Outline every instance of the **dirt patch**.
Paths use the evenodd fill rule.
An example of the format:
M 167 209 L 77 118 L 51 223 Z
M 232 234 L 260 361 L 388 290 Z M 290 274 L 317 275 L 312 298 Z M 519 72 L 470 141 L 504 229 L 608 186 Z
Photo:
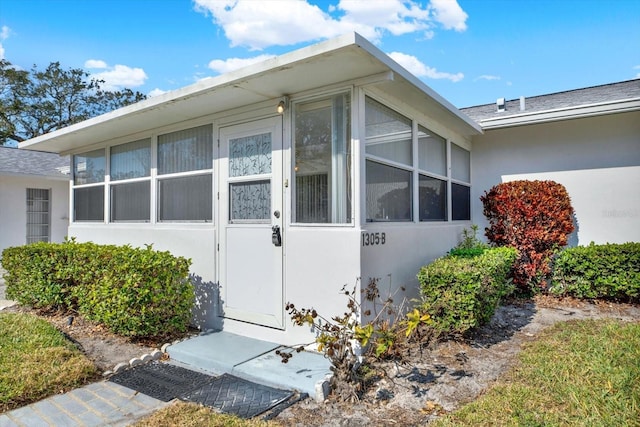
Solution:
M 470 339 L 459 341 L 449 341 L 438 344 L 431 350 L 409 355 L 402 363 L 389 362 L 376 364 L 382 378 L 367 394 L 362 401 L 355 404 L 336 403 L 330 399 L 323 403 L 317 403 L 308 399 L 288 409 L 278 416 L 277 420 L 286 426 L 303 426 L 422 425 L 475 399 L 516 362 L 516 358 L 524 343 L 534 340 L 542 330 L 558 322 L 579 319 L 614 318 L 629 321 L 640 321 L 640 307 L 632 305 L 601 303 L 594 304 L 570 299 L 559 300 L 554 298 L 539 297 L 532 301 L 514 301 L 499 308 L 490 323 L 477 331 Z

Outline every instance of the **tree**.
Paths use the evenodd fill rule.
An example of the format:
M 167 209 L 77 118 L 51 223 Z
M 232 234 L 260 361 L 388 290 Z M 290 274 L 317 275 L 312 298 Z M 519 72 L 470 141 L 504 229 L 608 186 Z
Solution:
M 130 104 L 137 102 L 146 98 L 144 94 L 127 89 L 112 92 L 101 88 L 105 81 L 91 78 L 88 72 L 81 69 L 62 69 L 59 62 L 53 62 L 42 72 L 34 65 L 31 71 L 17 69 L 9 61 L 2 59 L 0 63 L 0 145 L 12 145 L 53 131 Z

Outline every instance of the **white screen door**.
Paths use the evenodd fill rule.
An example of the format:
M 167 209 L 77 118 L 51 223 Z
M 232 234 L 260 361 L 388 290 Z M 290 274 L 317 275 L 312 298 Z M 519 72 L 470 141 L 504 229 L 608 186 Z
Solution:
M 223 297 L 224 317 L 276 328 L 284 328 L 283 287 L 283 249 L 272 241 L 273 227 L 277 227 L 282 234 L 283 215 L 282 203 L 282 117 L 275 117 L 220 129 L 219 208 L 220 225 L 219 230 L 220 247 L 219 251 L 220 279 Z

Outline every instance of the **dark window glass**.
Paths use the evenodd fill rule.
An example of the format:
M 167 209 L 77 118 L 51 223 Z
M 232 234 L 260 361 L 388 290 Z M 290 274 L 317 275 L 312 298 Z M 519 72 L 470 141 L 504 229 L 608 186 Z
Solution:
M 74 221 L 104 221 L 104 186 L 97 186 L 95 187 L 78 188 L 74 189 Z
M 452 220 L 470 220 L 470 187 L 458 184 L 452 183 Z
M 419 180 L 419 217 L 420 221 L 445 221 L 447 218 L 447 198 L 446 181 L 426 176 L 420 175 Z
M 150 181 L 142 181 L 111 186 L 111 221 L 143 221 L 148 222 L 150 219 Z
M 411 195 L 412 191 L 411 179 L 412 172 L 371 161 L 367 161 L 366 166 L 366 187 L 367 221 L 412 221 Z
M 212 221 L 212 176 L 208 174 L 206 175 L 200 175 L 158 180 L 158 221 L 199 221 L 208 222 Z

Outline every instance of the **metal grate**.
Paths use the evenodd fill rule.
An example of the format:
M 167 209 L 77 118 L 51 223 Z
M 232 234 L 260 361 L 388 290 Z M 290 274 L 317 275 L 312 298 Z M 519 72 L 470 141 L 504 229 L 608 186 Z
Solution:
M 225 374 L 212 380 L 198 389 L 181 395 L 182 400 L 198 403 L 217 409 L 224 413 L 233 414 L 243 418 L 252 418 L 263 413 L 293 396 L 293 392 L 274 388 L 251 382 L 228 374 Z
M 147 364 L 136 366 L 113 376 L 108 380 L 113 382 L 166 402 L 171 400 L 200 387 L 212 379 L 214 377 L 170 364 L 156 362 L 152 362 Z

